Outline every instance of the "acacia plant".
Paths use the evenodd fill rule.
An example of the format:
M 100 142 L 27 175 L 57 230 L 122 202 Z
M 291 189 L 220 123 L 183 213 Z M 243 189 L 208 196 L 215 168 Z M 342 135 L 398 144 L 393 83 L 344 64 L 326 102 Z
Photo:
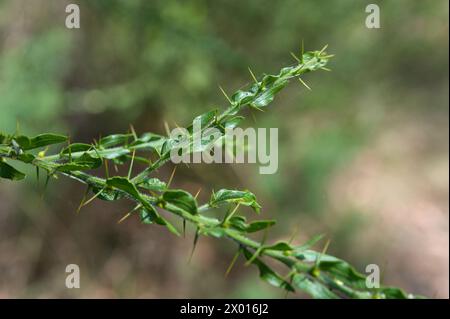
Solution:
M 320 252 L 311 249 L 322 237 L 317 236 L 299 246 L 284 241 L 269 243 L 254 240 L 251 234 L 266 231 L 275 224 L 275 220 L 248 220 L 241 211 L 242 206 L 249 206 L 257 215 L 261 208 L 254 194 L 248 191 L 224 189 L 213 192 L 207 203 L 198 204 L 195 196 L 183 189 L 171 189 L 169 185 L 154 176 L 158 169 L 170 160 L 170 152 L 175 142 L 173 138 L 152 133 L 145 133 L 138 136 L 132 128 L 129 133 L 109 135 L 89 144 L 70 142 L 66 136 L 50 133 L 30 137 L 18 134 L 0 134 L 0 177 L 16 181 L 24 179 L 25 175 L 9 164 L 15 161 L 35 166 L 38 180 L 41 171 L 46 174 L 46 183 L 61 174 L 88 186 L 78 209 L 96 199 L 110 201 L 127 199 L 135 203 L 134 208 L 123 218 L 135 215 L 145 224 L 162 225 L 177 236 L 181 233 L 164 215 L 172 213 L 182 221 L 183 233 L 188 222 L 195 227 L 194 247 L 201 235 L 222 239 L 229 239 L 237 245 L 237 252 L 228 269 L 227 274 L 240 255 L 259 269 L 260 278 L 272 285 L 290 292 L 300 290 L 315 298 L 412 298 L 416 297 L 397 288 L 383 286 L 379 288 L 366 288 L 366 277 L 345 261 L 326 254 L 326 248 Z M 273 101 L 276 94 L 295 78 L 304 84 L 300 77 L 309 72 L 324 69 L 331 56 L 326 53 L 325 48 L 319 51 L 301 52 L 294 65 L 282 68 L 277 75 L 264 75 L 258 79 L 251 73 L 254 83 L 246 89 L 235 92 L 228 100 L 230 105 L 223 110 L 213 110 L 195 118 L 201 121 L 202 130 L 215 127 L 224 133 L 226 127 L 236 127 L 244 117 L 240 115 L 245 108 L 262 110 Z M 114 165 L 130 164 L 127 176 L 112 175 L 107 163 Z M 67 143 L 56 153 L 49 155 L 41 149 L 59 143 Z M 145 163 L 147 167 L 135 176 L 131 176 L 133 163 L 138 161 Z M 270 259 L 285 266 L 286 270 L 283 275 L 265 263 Z M 105 167 L 105 178 L 95 176 L 92 170 Z M 223 218 L 210 217 L 213 210 L 226 211 Z M 202 151 L 191 147 L 190 152 Z M 150 154 L 157 160 L 149 160 Z

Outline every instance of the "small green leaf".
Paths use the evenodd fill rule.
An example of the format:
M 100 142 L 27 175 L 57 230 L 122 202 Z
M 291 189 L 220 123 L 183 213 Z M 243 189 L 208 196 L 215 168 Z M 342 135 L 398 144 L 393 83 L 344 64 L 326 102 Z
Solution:
M 153 209 L 146 209 L 144 208 L 140 210 L 140 214 L 141 222 L 144 224 L 152 224 L 158 221 L 159 216 L 153 207 L 151 208 Z
M 11 147 L 9 145 L 5 144 L 0 144 L 0 154 L 9 154 L 11 150 Z
M 264 263 L 258 258 L 254 258 L 251 264 L 255 264 L 258 268 L 260 273 L 260 278 L 265 281 L 272 285 L 292 292 L 295 291 L 293 287 L 280 276 Z M 243 252 L 246 259 L 250 260 L 253 256 L 247 249 L 243 248 Z
M 214 193 L 210 201 L 210 205 L 214 207 L 214 206 L 218 206 L 224 203 L 238 203 L 245 206 L 249 206 L 253 208 L 255 212 L 259 213 L 261 206 L 256 202 L 256 197 L 253 193 L 246 191 L 230 190 L 226 189 L 222 189 L 215 193 Z
M 177 236 L 181 236 L 180 232 L 169 222 L 161 217 L 160 217 L 163 221 L 163 223 L 159 222 L 158 223 L 158 224 L 165 225 L 168 230 Z
M 170 153 L 172 149 L 172 148 L 177 147 L 174 145 L 177 145 L 177 141 L 173 139 L 167 139 L 163 144 L 161 147 L 160 154 L 161 154 L 160 159 L 161 160 L 166 160 L 170 158 Z
M 88 151 L 93 148 L 93 146 L 89 144 L 81 143 L 74 143 L 64 148 L 61 152 L 61 154 L 66 155 L 76 152 L 81 152 Z
M 107 185 L 121 190 L 127 193 L 136 199 L 140 201 L 143 206 L 143 208 L 146 212 L 148 217 L 146 219 L 148 224 L 150 222 L 166 226 L 168 230 L 175 234 L 175 235 L 180 236 L 180 234 L 176 228 L 169 222 L 158 214 L 155 208 L 148 201 L 143 198 L 139 192 L 136 187 L 131 181 L 124 177 L 113 177 L 106 180 Z M 141 220 L 142 218 L 142 211 L 141 213 Z
M 265 75 L 262 81 L 263 91 L 254 99 L 251 105 L 257 107 L 264 107 L 273 101 L 275 94 L 279 92 L 282 89 L 288 84 L 287 80 L 283 79 L 279 76 L 269 75 Z
M 318 281 L 310 279 L 306 274 L 300 273 L 302 274 L 295 274 L 293 277 L 293 284 L 298 288 L 303 291 L 307 293 L 312 297 L 316 299 L 338 299 L 338 296 Z
M 194 118 L 193 123 L 197 123 L 197 125 L 200 124 L 202 129 L 203 129 L 213 122 L 214 119 L 217 113 L 217 110 L 211 110 Z M 193 124 L 186 128 L 189 133 L 193 133 Z
M 27 153 L 23 153 L 19 155 L 18 154 L 17 159 L 18 159 L 23 162 L 26 163 L 31 163 L 35 158 L 35 156 L 31 154 Z
M 235 103 L 239 105 L 244 105 L 251 101 L 254 97 L 254 93 L 249 91 L 245 91 L 239 90 L 236 92 L 235 92 L 231 98 L 231 100 Z
M 20 147 L 24 150 L 28 150 L 46 146 L 50 145 L 57 144 L 67 141 L 67 137 L 63 135 L 47 133 L 41 134 L 31 138 L 24 136 L 19 136 L 15 138 Z
M 166 190 L 167 188 L 167 184 L 157 178 L 146 178 L 146 179 L 139 183 L 138 186 L 140 187 L 148 190 L 162 192 Z
M 242 231 L 246 231 L 247 230 L 249 226 L 246 222 L 246 218 L 243 216 L 234 216 L 230 218 L 229 217 L 228 223 L 233 227 L 237 229 Z
M 293 249 L 292 245 L 291 247 L 287 242 L 278 242 L 273 245 L 267 246 L 264 247 L 264 250 L 268 249 L 269 250 L 286 251 L 292 251 Z
M 133 141 L 128 145 L 136 147 L 136 149 L 143 150 L 155 150 L 157 154 L 161 154 L 161 150 L 164 143 L 166 142 L 167 138 L 163 136 L 152 133 L 144 133 L 143 135 L 136 140 Z
M 161 144 L 166 138 L 163 136 L 154 133 L 148 132 L 143 134 L 142 134 L 139 138 L 130 143 L 130 146 L 142 145 L 143 144 L 148 144 L 148 146 Z
M 0 144 L 9 144 L 8 140 L 11 138 L 7 135 L 3 133 L 0 133 Z
M 83 170 L 94 169 L 99 167 L 102 165 L 102 161 L 99 157 L 94 157 L 85 152 L 79 157 L 72 161 L 67 163 L 61 164 L 56 168 L 56 170 L 64 172 L 76 171 L 77 170 Z
M 240 123 L 244 118 L 245 117 L 240 116 L 236 116 L 229 119 L 225 122 L 225 128 L 232 129 L 238 126 Z
M 104 137 L 99 140 L 99 145 L 103 147 L 103 148 L 107 148 L 118 145 L 123 144 L 125 144 L 132 140 L 133 136 L 134 135 L 130 133 L 128 134 L 114 134 Z
M 16 142 L 20 148 L 25 149 L 30 146 L 31 142 L 31 139 L 29 137 L 25 136 L 21 135 L 23 136 L 18 136 L 14 137 L 13 141 L 11 142 Z
M 113 151 L 108 151 L 108 153 L 103 155 L 102 157 L 106 159 L 115 160 L 121 164 L 122 164 L 127 161 L 126 155 L 130 153 L 131 152 L 127 149 L 120 148 Z
M 205 228 L 201 230 L 201 234 L 208 236 L 211 236 L 217 238 L 221 238 L 225 236 L 226 234 L 225 230 L 223 228 L 219 227 L 208 227 L 210 228 Z
M 24 179 L 26 175 L 17 170 L 13 167 L 6 163 L 0 160 L 0 177 L 3 178 L 13 180 L 20 180 Z
M 319 264 L 319 269 L 322 271 L 326 271 L 327 273 L 340 280 L 349 286 L 356 288 L 360 288 L 365 289 L 366 287 L 366 277 L 355 270 L 351 265 L 344 261 L 340 260 L 333 261 L 325 260 L 324 261 L 322 257 Z
M 140 200 L 141 196 L 135 185 L 128 179 L 124 177 L 116 176 L 110 178 L 106 180 L 106 184 L 111 187 L 113 187 L 123 191 L 128 194 L 135 198 Z
M 79 164 L 84 165 L 90 168 L 90 169 L 94 169 L 100 167 L 102 164 L 103 163 L 101 158 L 95 156 L 91 156 L 91 155 L 85 152 L 78 158 L 77 158 L 75 162 Z
M 180 209 L 193 215 L 197 214 L 197 204 L 195 198 L 189 193 L 183 190 L 168 190 L 164 192 L 162 197 L 164 201 L 173 205 L 176 209 Z
M 260 230 L 265 229 L 274 225 L 277 222 L 274 220 L 260 220 L 252 222 L 251 222 L 246 230 L 249 233 L 260 231 Z
M 140 214 L 141 222 L 145 224 L 156 224 L 161 225 L 166 227 L 169 231 L 178 236 L 180 236 L 179 232 L 172 224 L 162 217 L 161 217 L 153 206 L 147 203 L 146 203 L 142 209 L 140 210 Z
M 366 289 L 365 279 L 366 277 L 362 274 L 358 273 L 350 264 L 342 260 L 335 257 L 310 250 L 300 252 L 296 250 L 294 250 L 293 254 L 296 258 L 305 262 L 315 264 L 320 255 L 320 262 L 318 265 L 319 270 L 325 272 L 330 275 L 334 278 L 338 279 L 347 285 L 354 288 L 359 288 Z

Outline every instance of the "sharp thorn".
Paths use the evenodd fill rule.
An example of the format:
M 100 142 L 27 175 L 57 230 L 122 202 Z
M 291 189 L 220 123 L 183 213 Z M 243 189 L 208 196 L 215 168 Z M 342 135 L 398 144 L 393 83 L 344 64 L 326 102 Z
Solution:
M 129 168 L 128 175 L 128 179 L 130 179 L 131 175 L 134 162 L 135 155 L 136 151 L 136 149 L 133 149 L 132 156 Z
M 175 166 L 172 172 L 168 182 L 167 185 L 167 187 L 168 189 L 174 177 L 177 167 L 178 166 Z
M 167 121 L 164 121 L 164 128 L 166 132 L 167 136 L 170 136 L 170 129 Z
M 321 54 L 327 49 L 328 45 L 327 43 L 319 52 L 319 56 Z
M 249 73 L 250 71 L 251 76 L 255 82 L 257 85 L 258 83 L 258 81 L 254 74 L 250 68 L 249 66 L 248 69 Z
M 131 212 L 130 212 L 126 214 L 116 223 L 119 224 L 121 223 L 131 215 Z
M 134 138 L 134 140 L 137 140 L 138 138 L 135 130 L 133 125 L 131 123 L 130 126 L 130 130 Z
M 220 89 L 222 93 L 226 98 L 230 104 L 233 104 L 232 100 L 230 99 L 222 87 L 219 85 L 219 89 Z
M 323 256 L 327 251 L 330 243 L 330 240 L 328 239 L 322 251 L 316 260 L 315 267 L 318 268 L 320 264 L 320 262 Z
M 200 187 L 194 197 L 196 200 L 197 198 L 200 193 L 202 189 Z
M 231 271 L 236 262 L 238 258 L 240 253 L 240 248 L 235 254 L 233 257 L 233 258 L 230 263 L 230 264 L 227 269 L 225 273 L 225 277 L 227 277 Z
M 304 85 L 308 90 L 312 90 L 311 89 L 306 83 L 307 82 L 304 82 L 299 76 L 298 79 L 302 85 Z
M 291 56 L 299 63 L 301 63 L 301 60 L 292 52 L 290 52 Z

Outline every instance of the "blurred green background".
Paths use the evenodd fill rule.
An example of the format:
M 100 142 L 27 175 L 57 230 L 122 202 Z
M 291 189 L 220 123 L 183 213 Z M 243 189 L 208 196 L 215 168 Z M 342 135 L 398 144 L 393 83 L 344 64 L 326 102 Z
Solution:
M 382 268 L 384 282 L 432 297 L 448 298 L 449 253 L 448 124 L 449 83 L 448 0 L 413 1 L 301 0 L 265 1 L 261 0 L 133 1 L 75 1 L 81 8 L 81 29 L 65 29 L 65 8 L 71 1 L 0 1 L 0 130 L 12 134 L 18 125 L 24 134 L 54 131 L 69 134 L 72 140 L 89 142 L 101 135 L 123 132 L 132 124 L 138 132 L 152 131 L 164 133 L 164 121 L 171 127 L 189 124 L 194 116 L 227 103 L 218 89 L 219 84 L 229 93 L 252 81 L 246 67 L 251 67 L 255 74 L 272 73 L 293 62 L 290 51 L 298 52 L 302 38 L 307 49 L 316 50 L 329 43 L 329 52 L 336 55 L 330 63 L 331 72 L 316 72 L 305 77 L 312 91 L 293 83 L 278 96 L 267 112 L 256 114 L 256 124 L 250 116 L 245 125 L 280 128 L 279 171 L 273 175 L 259 175 L 257 165 L 192 165 L 178 170 L 173 186 L 186 188 L 194 193 L 201 187 L 200 199 L 206 200 L 213 188 L 248 188 L 256 194 L 263 205 L 263 217 L 279 220 L 269 239 L 287 239 L 297 230 L 295 241 L 300 243 L 318 233 L 326 233 L 331 242 L 329 252 L 350 261 L 363 271 L 367 264 L 376 263 Z M 33 177 L 19 183 L 0 181 L 0 297 L 284 297 L 284 293 L 259 281 L 256 269 L 239 264 L 225 280 L 224 273 L 234 253 L 234 244 L 202 238 L 191 262 L 187 263 L 193 234 L 184 239 L 177 238 L 161 228 L 141 225 L 137 219 L 130 219 L 118 226 L 117 221 L 129 208 L 129 203 L 110 204 L 99 201 L 85 207 L 79 216 L 74 213 L 83 194 L 83 187 L 63 179 L 51 182 L 43 199 Z M 72 262 L 81 267 L 81 289 L 65 289 L 65 266 Z M 367 29 L 365 6 L 377 2 L 381 10 L 381 29 Z M 168 179 L 172 166 L 160 171 L 161 179 Z

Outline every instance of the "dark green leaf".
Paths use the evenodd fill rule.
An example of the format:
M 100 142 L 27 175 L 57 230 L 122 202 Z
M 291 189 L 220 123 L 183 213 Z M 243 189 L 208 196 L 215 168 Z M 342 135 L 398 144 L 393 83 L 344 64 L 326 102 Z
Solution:
M 9 144 L 10 136 L 2 133 L 0 133 L 0 144 Z
M 278 242 L 273 245 L 268 246 L 264 247 L 264 250 L 268 249 L 269 250 L 286 251 L 292 251 L 293 249 L 292 245 L 291 247 L 287 242 Z
M 132 146 L 136 147 L 136 149 L 145 150 L 154 150 L 159 154 L 161 154 L 161 150 L 164 143 L 166 142 L 167 138 L 163 136 L 152 133 L 145 133 L 140 137 L 136 140 L 129 144 Z
M 15 169 L 15 168 L 4 162 L 0 160 L 0 177 L 3 178 L 13 180 L 20 180 L 24 179 L 26 175 Z
M 275 220 L 261 220 L 257 221 L 251 222 L 246 230 L 249 233 L 256 232 L 269 227 L 273 226 L 276 222 Z
M 338 279 L 343 282 L 350 287 L 366 289 L 366 277 L 355 270 L 351 265 L 346 262 L 341 260 L 335 261 L 329 261 L 327 260 L 323 261 L 322 258 L 320 260 L 319 269 L 328 273 L 333 277 Z
M 88 167 L 91 169 L 94 169 L 100 167 L 102 164 L 102 159 L 95 156 L 92 156 L 87 153 L 83 153 L 80 157 L 75 160 L 76 163 L 87 166 Z
M 359 288 L 366 289 L 365 276 L 357 272 L 351 265 L 344 261 L 335 257 L 317 252 L 308 250 L 301 252 L 294 250 L 293 255 L 300 260 L 306 262 L 315 264 L 317 259 L 320 255 L 320 262 L 318 266 L 320 270 L 326 272 L 328 275 L 341 281 L 347 285 L 354 288 Z
M 168 230 L 174 234 L 178 236 L 180 236 L 180 234 L 178 230 L 169 222 L 165 219 L 159 215 L 155 208 L 151 205 L 147 204 L 142 210 L 141 208 L 140 215 L 142 223 L 147 224 L 156 224 L 161 225 L 167 227 Z
M 0 144 L 0 154 L 9 154 L 11 150 L 11 147 L 9 145 L 5 144 Z
M 237 229 L 242 231 L 246 231 L 249 226 L 246 222 L 246 218 L 243 216 L 232 216 L 228 221 L 229 224 L 233 227 Z
M 106 183 L 108 186 L 116 188 L 130 195 L 134 198 L 140 200 L 141 196 L 136 187 L 130 180 L 124 177 L 114 176 L 116 177 L 107 178 Z
M 244 105 L 251 101 L 254 97 L 254 93 L 249 91 L 245 91 L 239 90 L 236 92 L 235 92 L 231 98 L 232 101 L 239 105 Z
M 161 192 L 165 191 L 167 188 L 167 187 L 166 183 L 162 181 L 157 178 L 147 178 L 140 183 L 137 185 L 140 187 L 148 190 Z
M 23 153 L 19 155 L 18 154 L 17 159 L 18 159 L 23 162 L 26 163 L 31 163 L 35 158 L 35 156 L 31 154 L 27 153 Z
M 134 146 L 138 145 L 145 144 L 151 145 L 153 143 L 158 144 L 162 142 L 165 138 L 165 137 L 160 135 L 149 132 L 142 134 L 139 138 L 130 143 L 130 146 Z
M 144 208 L 140 210 L 140 214 L 141 222 L 145 224 L 149 224 L 158 223 L 158 221 L 160 217 L 156 211 L 153 207 L 154 206 L 148 206 L 152 208 L 148 209 Z
M 126 155 L 130 153 L 131 152 L 127 149 L 121 148 L 120 149 L 116 149 L 113 151 L 109 151 L 106 153 L 102 155 L 102 157 L 107 159 L 114 160 L 118 159 L 121 165 L 122 163 L 126 162 Z M 123 162 L 121 160 L 123 157 Z
M 172 204 L 176 208 L 187 212 L 192 215 L 197 214 L 197 204 L 195 198 L 189 193 L 183 190 L 169 190 L 164 192 L 162 197 L 165 202 Z
M 339 297 L 325 286 L 318 281 L 310 278 L 305 274 L 295 274 L 293 277 L 293 282 L 294 286 L 307 293 L 312 297 L 318 299 L 336 299 Z
M 263 91 L 251 104 L 252 105 L 258 107 L 264 107 L 266 106 L 273 101 L 275 94 L 277 93 L 286 86 L 288 82 L 285 80 L 281 80 L 283 81 L 278 81 L 274 83 L 271 87 Z
M 205 129 L 208 125 L 212 123 L 217 113 L 217 110 L 212 110 L 210 111 L 205 113 L 198 116 L 194 118 L 193 123 L 198 123 L 195 125 L 201 125 L 201 130 Z M 193 124 L 187 128 L 187 130 L 189 133 L 193 133 Z
M 82 152 L 87 151 L 93 148 L 93 146 L 89 144 L 81 143 L 74 143 L 70 145 L 62 150 L 61 153 L 62 154 L 66 155 L 67 154 L 78 152 Z
M 220 227 L 214 227 L 210 228 L 205 228 L 201 230 L 201 233 L 205 235 L 210 236 L 217 238 L 221 238 L 226 235 L 226 233 L 224 229 Z
M 16 141 L 23 150 L 28 150 L 46 146 L 61 143 L 67 141 L 67 137 L 63 135 L 47 133 L 41 134 L 31 138 L 24 136 L 19 136 L 15 138 Z
M 253 208 L 258 214 L 261 207 L 256 201 L 256 197 L 253 193 L 246 191 L 230 190 L 226 189 L 222 189 L 215 193 L 214 193 L 210 201 L 210 205 L 214 207 L 222 204 L 227 202 L 238 203 L 242 205 L 249 206 Z
M 114 146 L 128 143 L 128 141 L 131 141 L 133 137 L 133 134 L 113 134 L 108 136 L 107 136 L 100 139 L 99 144 L 101 146 L 104 148 L 108 148 Z
M 293 287 L 276 273 L 269 267 L 258 258 L 254 258 L 251 264 L 255 264 L 258 268 L 260 273 L 260 278 L 263 280 L 276 287 L 282 288 L 286 290 L 291 292 L 295 291 Z M 243 251 L 244 255 L 247 260 L 250 260 L 253 256 L 248 250 L 244 248 Z
M 177 236 L 180 236 L 180 232 L 169 222 L 161 217 L 160 218 L 157 223 L 161 225 L 167 226 L 165 227 L 171 232 Z
M 240 116 L 236 116 L 229 119 L 225 122 L 225 128 L 232 129 L 238 126 L 240 123 L 244 118 L 245 117 Z
M 82 155 L 71 162 L 61 164 L 56 168 L 58 171 L 67 172 L 79 170 L 83 170 L 94 169 L 99 167 L 102 165 L 102 161 L 99 157 L 94 157 L 85 152 Z

